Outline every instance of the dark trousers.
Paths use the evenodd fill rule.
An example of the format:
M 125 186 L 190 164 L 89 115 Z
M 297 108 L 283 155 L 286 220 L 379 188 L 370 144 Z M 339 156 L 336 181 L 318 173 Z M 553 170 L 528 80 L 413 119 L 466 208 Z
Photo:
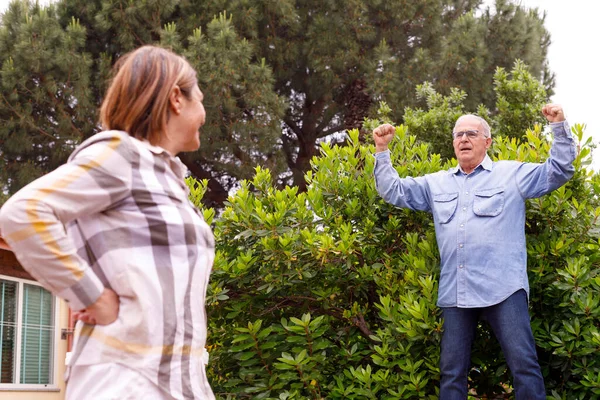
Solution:
M 519 290 L 502 302 L 493 306 L 482 308 L 460 308 L 454 307 L 442 308 L 443 324 L 443 334 L 441 343 L 440 366 L 441 377 L 440 392 L 440 400 L 467 400 L 468 383 L 467 379 L 470 366 L 471 350 L 477 324 L 480 318 L 487 320 L 500 344 L 514 381 L 514 391 L 516 400 L 526 400 L 546 399 L 545 389 L 540 367 L 538 362 L 534 339 L 531 330 L 527 296 L 525 290 Z

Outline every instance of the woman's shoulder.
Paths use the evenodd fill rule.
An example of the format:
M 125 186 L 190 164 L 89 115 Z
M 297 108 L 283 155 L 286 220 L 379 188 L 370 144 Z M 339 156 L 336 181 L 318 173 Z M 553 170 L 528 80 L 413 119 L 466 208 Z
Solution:
M 126 159 L 130 159 L 130 155 L 133 149 L 131 141 L 131 137 L 127 132 L 114 130 L 100 132 L 92 136 L 84 141 L 79 145 L 75 149 L 70 155 L 69 162 L 78 157 L 96 157 L 102 155 L 109 156 L 111 152 L 117 153 L 122 157 Z

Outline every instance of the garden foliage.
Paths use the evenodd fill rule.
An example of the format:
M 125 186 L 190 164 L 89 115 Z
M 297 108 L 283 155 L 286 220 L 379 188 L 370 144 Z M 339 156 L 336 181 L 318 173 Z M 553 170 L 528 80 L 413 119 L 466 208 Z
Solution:
M 259 167 L 253 180 L 244 182 L 217 219 L 211 209 L 203 212 L 215 228 L 218 252 L 208 294 L 210 360 L 209 371 L 212 385 L 219 398 L 290 399 L 388 399 L 437 398 L 439 381 L 438 358 L 442 323 L 436 305 L 439 258 L 431 216 L 427 213 L 398 209 L 382 201 L 376 193 L 373 176 L 374 145 L 360 143 L 358 131 L 353 130 L 346 146 L 322 144 L 321 156 L 313 159 L 312 170 L 307 173 L 308 192 L 298 193 L 296 188 L 275 189 L 270 172 Z M 528 201 L 527 225 L 532 324 L 549 396 L 558 399 L 589 399 L 600 395 L 600 305 L 597 293 L 600 288 L 598 231 L 600 176 L 589 169 L 591 141 L 583 142 L 583 126 L 575 124 L 573 131 L 580 146 L 575 175 L 565 186 L 542 198 Z M 511 390 L 509 374 L 497 342 L 484 324 L 474 346 L 470 386 L 479 395 L 503 395 Z M 391 146 L 392 161 L 401 176 L 418 176 L 450 167 L 453 161 L 443 164 L 426 143 L 421 143 L 400 125 Z M 522 140 L 498 137 L 490 153 L 493 159 L 515 159 L 527 162 L 542 162 L 549 152 L 550 140 L 538 124 Z M 193 197 L 198 204 L 205 186 L 190 179 Z

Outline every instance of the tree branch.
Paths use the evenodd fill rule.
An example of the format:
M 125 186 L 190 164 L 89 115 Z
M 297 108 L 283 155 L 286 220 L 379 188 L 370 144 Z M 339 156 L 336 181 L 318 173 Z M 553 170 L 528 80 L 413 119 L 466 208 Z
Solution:
M 334 133 L 344 130 L 344 126 L 342 125 L 338 125 L 322 131 L 321 132 L 317 137 L 319 138 L 322 138 Z
M 367 324 L 362 314 L 361 313 L 358 317 L 354 317 L 353 316 L 352 321 L 356 327 L 358 327 L 361 332 L 364 336 L 370 340 L 371 340 L 370 335 L 371 337 L 372 333 L 369 329 Z
M 9 108 L 12 112 L 20 118 L 20 120 L 24 121 L 29 125 L 31 126 L 40 133 L 52 139 L 53 140 L 57 140 L 56 138 L 49 133 L 35 125 L 35 124 L 31 122 L 20 114 L 18 112 L 7 100 L 3 94 L 0 94 L 0 95 L 5 103 Z
M 300 138 L 302 134 L 302 131 L 298 125 L 292 120 L 290 116 L 286 116 L 283 120 L 284 122 L 297 137 Z

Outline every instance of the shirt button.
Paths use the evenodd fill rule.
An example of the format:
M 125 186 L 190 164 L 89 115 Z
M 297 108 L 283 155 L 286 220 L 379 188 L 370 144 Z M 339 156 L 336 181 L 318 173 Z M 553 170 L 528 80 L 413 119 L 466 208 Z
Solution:
M 466 207 L 463 207 L 463 211 L 466 211 Z
M 464 224 L 461 224 L 460 226 L 461 228 L 464 227 Z
M 470 193 L 468 191 L 464 193 L 467 195 Z
M 463 266 L 462 264 L 458 266 L 460 267 L 458 268 L 461 268 L 462 270 Z
M 462 248 L 463 248 L 463 244 L 460 244 L 459 247 Z

